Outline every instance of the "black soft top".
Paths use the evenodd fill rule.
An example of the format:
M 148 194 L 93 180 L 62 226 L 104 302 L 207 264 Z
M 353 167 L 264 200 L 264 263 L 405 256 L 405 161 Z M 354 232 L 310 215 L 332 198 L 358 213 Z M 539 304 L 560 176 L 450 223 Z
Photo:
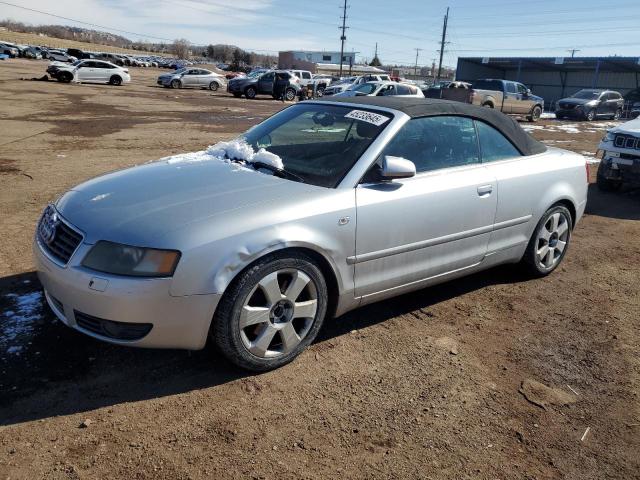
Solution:
M 326 97 L 321 101 L 345 103 L 360 104 L 364 107 L 382 107 L 400 111 L 413 118 L 448 115 L 456 115 L 468 117 L 486 122 L 498 130 L 512 142 L 523 155 L 532 155 L 545 152 L 547 147 L 526 133 L 514 119 L 491 108 L 481 107 L 460 102 L 436 99 L 390 96 L 386 97 L 366 96 L 358 97 Z

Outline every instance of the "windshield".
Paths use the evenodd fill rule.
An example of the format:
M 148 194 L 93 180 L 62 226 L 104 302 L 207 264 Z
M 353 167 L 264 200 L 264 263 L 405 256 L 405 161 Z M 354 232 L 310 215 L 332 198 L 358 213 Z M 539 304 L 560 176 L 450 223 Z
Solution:
M 176 70 L 172 73 L 175 74 L 181 74 L 186 72 L 187 70 L 187 68 L 181 68 Z
M 257 152 L 261 147 L 281 158 L 284 169 L 302 178 L 307 183 L 334 189 L 342 179 L 385 127 L 392 118 L 391 114 L 331 105 L 301 104 L 286 109 L 248 131 L 243 137 Z
M 356 92 L 361 93 L 367 95 L 373 93 L 377 88 L 379 86 L 373 83 L 366 83 L 360 85 L 354 89 Z
M 256 70 L 258 71 L 254 71 L 248 74 L 247 73 L 247 78 L 253 78 L 258 77 L 267 72 L 264 70 Z
M 77 60 L 74 62 L 70 64 L 73 66 L 77 66 L 83 62 L 83 60 Z
M 581 90 L 571 96 L 571 98 L 586 99 L 598 99 L 601 93 L 601 91 L 588 90 Z

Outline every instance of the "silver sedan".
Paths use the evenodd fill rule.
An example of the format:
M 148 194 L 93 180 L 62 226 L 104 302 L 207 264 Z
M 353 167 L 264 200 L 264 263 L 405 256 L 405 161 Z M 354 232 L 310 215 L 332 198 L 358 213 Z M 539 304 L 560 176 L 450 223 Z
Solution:
M 235 364 L 255 372 L 276 368 L 292 360 L 313 341 L 326 318 L 337 317 L 357 307 L 506 263 L 518 263 L 533 276 L 544 276 L 555 270 L 566 254 L 573 229 L 585 210 L 588 172 L 583 156 L 542 145 L 530 137 L 512 119 L 489 109 L 428 99 L 364 97 L 334 101 L 305 101 L 284 109 L 235 140 L 214 145 L 204 151 L 186 154 L 102 176 L 75 187 L 45 209 L 36 229 L 34 249 L 38 273 L 51 309 L 67 325 L 93 337 L 118 344 L 145 347 L 202 349 L 209 339 Z
M 161 86 L 175 88 L 207 88 L 215 92 L 226 85 L 226 80 L 223 76 L 211 71 L 205 69 L 192 67 L 187 67 L 168 73 L 159 76 L 156 83 Z

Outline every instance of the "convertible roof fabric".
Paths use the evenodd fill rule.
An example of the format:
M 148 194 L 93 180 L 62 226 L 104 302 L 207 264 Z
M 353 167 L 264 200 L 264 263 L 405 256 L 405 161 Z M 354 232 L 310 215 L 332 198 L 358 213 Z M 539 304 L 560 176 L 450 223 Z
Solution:
M 459 102 L 435 99 L 390 96 L 386 97 L 361 96 L 359 97 L 325 97 L 321 101 L 357 104 L 369 108 L 382 107 L 400 111 L 413 118 L 434 116 L 453 115 L 465 116 L 486 122 L 501 132 L 518 148 L 523 155 L 533 155 L 545 152 L 547 147 L 526 133 L 513 118 L 493 109 Z

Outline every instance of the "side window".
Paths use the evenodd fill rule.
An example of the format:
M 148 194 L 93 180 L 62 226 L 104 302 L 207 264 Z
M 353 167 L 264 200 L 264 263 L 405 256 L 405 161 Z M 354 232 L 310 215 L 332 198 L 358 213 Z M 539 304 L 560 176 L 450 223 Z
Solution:
M 397 88 L 397 95 L 410 95 L 411 93 L 411 91 L 409 87 L 405 85 L 398 85 Z
M 518 91 L 519 94 L 526 94 L 527 92 L 527 87 L 519 83 L 517 84 L 516 84 Z
M 302 72 L 302 78 L 307 79 L 311 79 L 312 77 L 310 73 L 311 72 Z
M 447 116 L 413 118 L 400 130 L 383 151 L 382 155 L 398 156 L 410 160 L 415 164 L 417 172 L 423 172 L 480 163 L 476 133 L 473 120 L 465 117 Z
M 480 147 L 483 162 L 491 162 L 521 156 L 520 152 L 513 145 L 504 135 L 494 128 L 481 121 L 476 121 L 478 131 Z
M 260 81 L 273 81 L 275 77 L 275 75 L 273 72 L 265 74 L 261 78 L 260 76 Z
M 516 88 L 514 83 L 510 82 L 506 82 L 505 85 L 505 91 L 508 93 L 516 93 Z

